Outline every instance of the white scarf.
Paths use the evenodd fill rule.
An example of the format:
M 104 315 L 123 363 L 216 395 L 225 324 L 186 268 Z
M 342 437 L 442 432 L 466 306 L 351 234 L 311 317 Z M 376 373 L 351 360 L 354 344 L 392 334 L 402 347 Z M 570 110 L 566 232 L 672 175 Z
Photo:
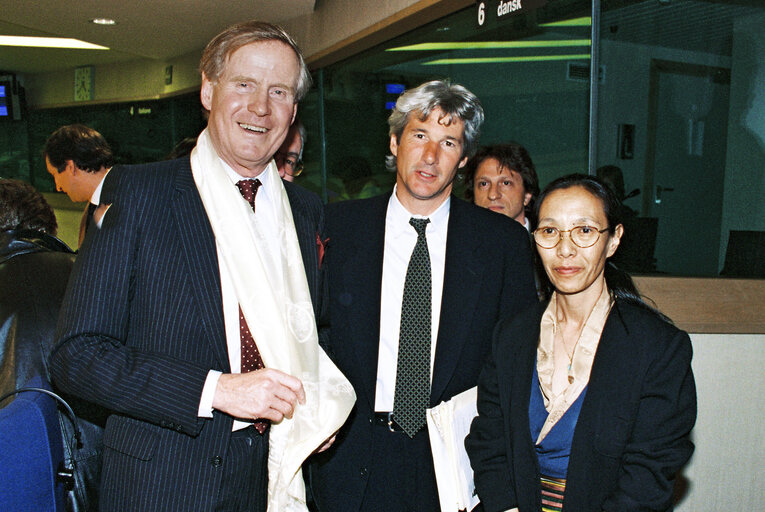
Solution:
M 268 255 L 256 215 L 254 233 L 250 225 L 251 209 L 227 175 L 213 145 L 208 132 L 203 130 L 191 155 L 192 174 L 214 233 L 218 249 L 231 273 L 237 298 L 266 367 L 278 369 L 301 380 L 306 394 L 306 405 L 297 405 L 292 418 L 271 425 L 268 464 L 268 511 L 307 511 L 301 465 L 309 455 L 342 426 L 355 402 L 355 394 L 351 385 L 319 346 L 311 299 L 289 201 L 272 159 L 265 171 L 276 175 L 272 181 L 278 184 L 274 193 L 281 252 L 280 257 L 284 267 L 282 282 L 273 282 L 281 273 L 273 271 L 274 255 Z

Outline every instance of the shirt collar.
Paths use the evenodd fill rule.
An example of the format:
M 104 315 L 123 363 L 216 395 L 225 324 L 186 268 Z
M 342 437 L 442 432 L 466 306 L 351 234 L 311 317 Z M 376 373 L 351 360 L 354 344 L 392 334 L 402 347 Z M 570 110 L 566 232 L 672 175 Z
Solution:
M 274 188 L 273 178 L 274 174 L 278 176 L 278 173 L 271 172 L 271 166 L 276 166 L 275 161 L 272 159 L 263 171 L 258 175 L 252 178 L 244 177 L 234 171 L 224 160 L 219 158 L 222 165 L 228 176 L 235 185 L 240 180 L 256 179 L 260 180 L 261 185 L 258 189 L 258 194 L 262 194 L 265 193 L 266 197 L 270 197 L 270 191 Z
M 396 184 L 389 200 L 386 230 L 390 230 L 395 235 L 412 230 L 409 220 L 413 217 L 416 218 L 427 218 L 431 220 L 426 233 L 446 231 L 450 209 L 451 196 L 449 194 L 441 205 L 431 214 L 426 216 L 410 213 L 398 199 L 396 194 L 397 188 Z
M 90 199 L 90 203 L 96 205 L 100 205 L 100 198 L 103 187 L 104 182 L 107 175 L 111 170 L 113 168 L 108 168 L 104 174 L 101 180 L 95 189 Z

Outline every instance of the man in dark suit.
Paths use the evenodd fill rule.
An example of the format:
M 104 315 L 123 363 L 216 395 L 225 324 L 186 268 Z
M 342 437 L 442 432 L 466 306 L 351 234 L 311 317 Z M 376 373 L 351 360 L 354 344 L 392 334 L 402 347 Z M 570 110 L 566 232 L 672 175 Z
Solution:
M 75 267 L 59 321 L 58 342 L 50 361 L 54 382 L 63 389 L 111 409 L 104 436 L 101 503 L 103 510 L 221 510 L 256 511 L 292 509 L 305 500 L 299 468 L 303 460 L 341 425 L 352 405 L 352 392 L 327 375 L 341 375 L 319 348 L 313 309 L 319 307 L 320 274 L 317 241 L 323 222 L 322 204 L 315 195 L 281 180 L 272 157 L 281 144 L 311 81 L 302 56 L 293 39 L 279 27 L 255 21 L 232 26 L 214 38 L 203 52 L 201 101 L 211 115 L 190 157 L 133 167 L 120 175 L 119 188 L 99 230 L 87 238 Z M 335 394 L 327 396 L 325 383 Z
M 81 124 L 64 125 L 50 135 L 46 141 L 43 153 L 48 171 L 55 180 L 56 189 L 66 193 L 73 202 L 88 202 L 80 223 L 78 246 L 82 245 L 86 232 L 92 223 L 99 225 L 107 208 L 105 204 L 99 208 L 104 187 L 109 188 L 109 182 L 114 181 L 114 176 L 111 172 L 114 162 L 112 151 L 106 140 L 98 131 Z M 108 189 L 105 195 L 111 195 Z M 107 182 L 107 176 L 112 176 Z
M 475 386 L 481 367 L 490 349 L 491 332 L 499 317 L 524 309 L 536 301 L 529 239 L 524 227 L 510 219 L 451 197 L 452 184 L 457 172 L 475 151 L 483 113 L 478 99 L 464 87 L 434 80 L 402 94 L 390 118 L 390 149 L 388 166 L 398 174 L 392 195 L 331 205 L 327 212 L 329 307 L 330 337 L 326 349 L 353 385 L 359 400 L 331 449 L 311 459 L 311 486 L 320 511 L 429 511 L 440 510 L 424 410 Z

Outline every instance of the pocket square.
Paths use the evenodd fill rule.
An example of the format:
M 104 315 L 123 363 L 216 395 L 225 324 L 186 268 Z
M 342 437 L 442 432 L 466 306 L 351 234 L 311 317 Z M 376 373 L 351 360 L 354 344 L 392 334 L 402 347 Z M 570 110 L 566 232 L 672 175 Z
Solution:
M 320 269 L 323 262 L 326 247 L 329 241 L 329 238 L 322 240 L 317 232 L 316 234 L 316 240 L 318 255 L 318 263 Z

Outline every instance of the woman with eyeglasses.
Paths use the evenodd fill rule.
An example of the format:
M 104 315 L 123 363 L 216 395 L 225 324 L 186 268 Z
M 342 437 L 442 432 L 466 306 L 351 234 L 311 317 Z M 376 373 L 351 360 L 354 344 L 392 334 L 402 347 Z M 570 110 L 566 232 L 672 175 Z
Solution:
M 555 180 L 541 193 L 536 206 L 538 224 L 533 237 L 553 290 L 550 300 L 497 326 L 491 356 L 485 367 L 478 385 L 478 413 L 465 444 L 474 470 L 475 487 L 485 511 L 549 512 L 662 511 L 673 509 L 673 477 L 691 456 L 694 447 L 688 436 L 696 419 L 696 396 L 691 364 L 691 343 L 687 334 L 673 326 L 667 318 L 643 302 L 630 277 L 608 262 L 618 247 L 623 232 L 618 199 L 598 178 L 584 175 L 570 175 Z

